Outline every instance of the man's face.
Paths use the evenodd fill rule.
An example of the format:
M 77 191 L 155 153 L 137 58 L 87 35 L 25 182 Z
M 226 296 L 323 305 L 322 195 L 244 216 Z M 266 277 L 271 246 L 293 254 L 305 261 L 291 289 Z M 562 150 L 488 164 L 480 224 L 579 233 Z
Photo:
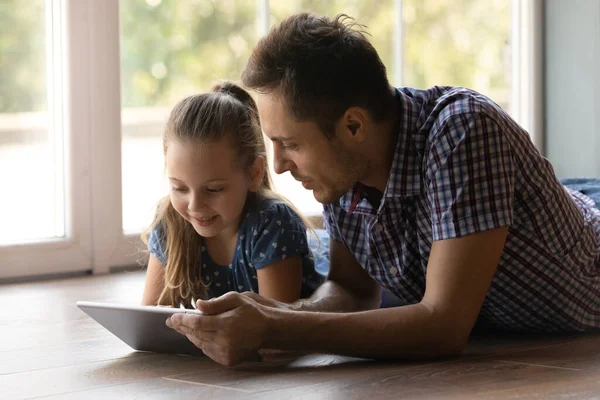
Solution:
M 341 123 L 336 123 L 335 134 L 330 140 L 325 136 L 316 123 L 309 121 L 298 121 L 286 109 L 279 95 L 275 93 L 259 94 L 257 100 L 262 130 L 273 141 L 274 161 L 274 171 L 279 174 L 289 171 L 296 180 L 301 181 L 305 188 L 312 191 L 316 200 L 323 204 L 330 203 L 338 199 L 349 190 L 359 181 L 366 171 L 366 162 L 361 158 L 358 149 L 348 137 Z

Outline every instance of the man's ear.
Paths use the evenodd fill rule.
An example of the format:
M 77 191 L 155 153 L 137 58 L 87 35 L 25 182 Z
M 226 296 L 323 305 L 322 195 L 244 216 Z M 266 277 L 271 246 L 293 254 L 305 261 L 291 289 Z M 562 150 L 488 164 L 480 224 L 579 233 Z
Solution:
M 257 156 L 252 164 L 249 169 L 250 181 L 250 185 L 249 189 L 253 192 L 257 192 L 260 188 L 265 174 L 266 163 L 263 156 Z
M 345 139 L 360 143 L 365 140 L 369 123 L 369 117 L 367 111 L 359 107 L 349 107 L 342 117 L 340 123 L 341 130 L 344 133 Z

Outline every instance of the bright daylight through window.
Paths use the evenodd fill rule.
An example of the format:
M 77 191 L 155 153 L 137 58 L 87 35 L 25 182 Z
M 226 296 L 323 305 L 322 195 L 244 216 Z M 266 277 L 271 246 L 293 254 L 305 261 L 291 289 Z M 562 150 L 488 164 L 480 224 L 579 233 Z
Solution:
M 467 86 L 485 93 L 511 113 L 511 1 L 507 0 L 228 0 L 123 0 L 119 2 L 122 147 L 122 184 L 123 232 L 138 233 L 151 221 L 156 203 L 166 192 L 160 136 L 169 111 L 178 100 L 190 94 L 208 90 L 217 79 L 238 80 L 253 47 L 267 29 L 293 13 L 308 10 L 332 16 L 342 12 L 354 16 L 359 23 L 366 25 L 371 39 L 387 67 L 392 84 L 424 88 L 435 84 Z M 0 97 L 0 181 L 3 195 L 0 199 L 0 244 L 64 236 L 65 220 L 62 143 L 63 134 L 56 116 L 60 107 L 56 78 L 63 67 L 55 52 L 48 7 L 59 0 L 30 0 L 24 8 L 18 0 L 2 0 L 0 4 L 0 93 L 11 93 Z M 280 176 L 273 174 L 277 188 L 307 214 L 320 213 L 320 206 L 309 193 L 287 173 Z

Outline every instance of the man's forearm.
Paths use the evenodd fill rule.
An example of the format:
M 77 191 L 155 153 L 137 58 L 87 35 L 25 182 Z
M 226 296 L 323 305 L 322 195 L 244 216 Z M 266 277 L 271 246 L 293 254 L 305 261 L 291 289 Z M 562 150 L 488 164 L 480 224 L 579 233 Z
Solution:
M 321 352 L 368 358 L 416 358 L 445 356 L 460 353 L 467 340 L 452 334 L 451 324 L 441 324 L 439 318 L 421 304 L 402 307 L 349 313 L 309 312 L 296 312 L 278 309 L 267 310 L 269 328 L 263 343 L 263 348 Z
M 291 308 L 296 311 L 327 312 L 353 312 L 374 309 L 379 307 L 381 299 L 381 294 L 380 290 L 360 296 L 349 291 L 336 282 L 331 280 L 326 280 L 315 292 L 309 299 L 302 299 L 292 304 Z

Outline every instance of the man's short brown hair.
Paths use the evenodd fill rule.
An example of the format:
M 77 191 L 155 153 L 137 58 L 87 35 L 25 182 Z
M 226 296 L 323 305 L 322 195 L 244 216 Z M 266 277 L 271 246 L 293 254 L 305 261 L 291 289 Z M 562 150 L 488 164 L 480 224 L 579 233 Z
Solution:
M 334 124 L 350 106 L 356 106 L 366 109 L 375 120 L 385 119 L 391 107 L 393 97 L 386 73 L 386 69 L 375 49 L 365 36 L 362 26 L 355 23 L 354 19 L 343 14 L 338 15 L 333 19 L 313 14 L 303 13 L 289 17 L 273 29 L 257 44 L 242 75 L 242 81 L 244 85 L 261 93 L 281 92 L 285 105 L 296 119 L 314 121 L 329 138 L 333 135 Z

